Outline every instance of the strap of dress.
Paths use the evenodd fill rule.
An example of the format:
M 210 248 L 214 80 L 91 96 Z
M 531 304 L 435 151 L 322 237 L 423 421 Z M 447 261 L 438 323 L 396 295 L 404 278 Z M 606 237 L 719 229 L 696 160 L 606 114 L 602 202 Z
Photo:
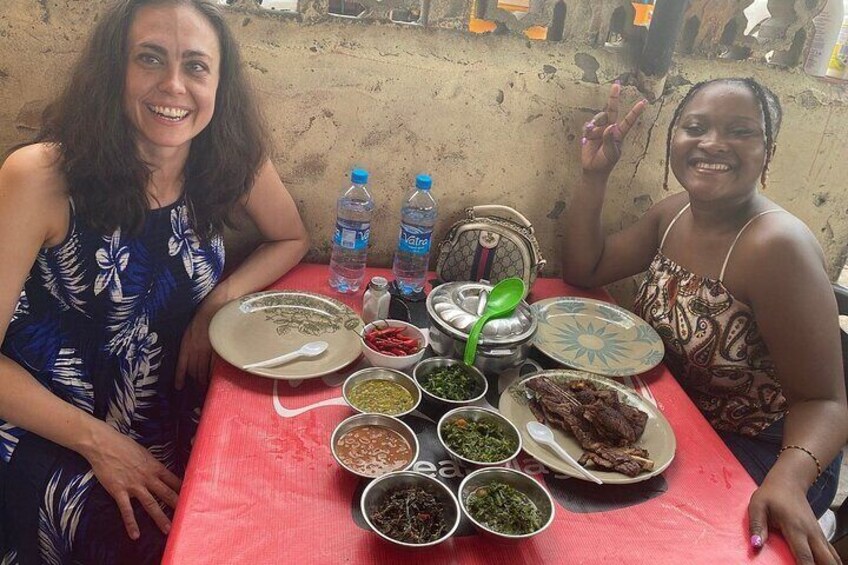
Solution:
M 672 227 L 683 213 L 689 208 L 691 203 L 687 203 L 674 217 L 669 224 L 666 229 L 660 243 L 659 251 L 662 252 L 666 239 Z
M 752 217 L 738 232 L 727 253 L 719 276 L 719 282 L 723 282 L 724 277 L 729 260 L 736 244 L 745 230 L 756 220 L 760 217 L 769 213 L 776 212 L 783 212 L 784 210 L 779 208 L 775 208 L 761 212 Z

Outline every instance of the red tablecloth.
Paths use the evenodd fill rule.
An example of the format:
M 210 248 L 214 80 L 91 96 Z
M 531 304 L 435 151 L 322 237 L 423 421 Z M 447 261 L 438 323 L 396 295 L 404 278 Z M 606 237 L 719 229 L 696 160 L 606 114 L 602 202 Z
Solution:
M 576 479 L 558 480 L 556 519 L 549 529 L 529 541 L 511 545 L 498 545 L 478 535 L 455 536 L 430 550 L 404 552 L 354 523 L 353 512 L 364 484 L 337 466 L 329 448 L 329 437 L 337 423 L 352 413 L 347 407 L 339 404 L 341 376 L 305 381 L 294 387 L 286 382 L 278 382 L 279 402 L 289 417 L 281 417 L 274 407 L 274 382 L 242 372 L 222 361 L 215 369 L 166 550 L 164 563 L 188 564 L 343 563 L 399 563 L 408 562 L 504 564 L 617 563 L 693 563 L 720 564 L 793 562 L 787 547 L 778 534 L 770 537 L 767 547 L 758 553 L 749 550 L 745 509 L 755 485 L 666 369 L 661 366 L 641 376 L 672 426 L 677 440 L 676 458 L 660 479 L 627 487 L 590 485 Z M 359 311 L 361 295 L 340 297 L 327 286 L 327 266 L 300 265 L 275 284 L 272 288 L 307 290 L 334 296 Z M 541 279 L 535 282 L 530 301 L 566 295 L 609 298 L 603 291 L 584 292 L 553 279 Z M 585 498 L 563 505 L 570 492 L 588 492 L 597 496 L 587 508 Z M 368 269 L 368 276 L 388 273 L 383 269 Z M 296 410 L 323 401 L 323 405 L 303 411 Z M 625 498 L 631 500 L 626 507 L 619 502 Z

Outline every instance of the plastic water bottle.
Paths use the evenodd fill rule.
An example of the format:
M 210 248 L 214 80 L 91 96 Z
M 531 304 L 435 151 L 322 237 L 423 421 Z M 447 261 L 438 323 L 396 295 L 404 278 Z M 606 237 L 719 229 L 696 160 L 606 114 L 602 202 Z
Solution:
M 363 281 L 366 264 L 371 221 L 374 208 L 374 202 L 367 188 L 368 172 L 362 169 L 354 169 L 351 174 L 351 186 L 344 191 L 337 201 L 337 217 L 330 263 L 329 285 L 341 293 L 352 293 L 358 291 Z
M 415 186 L 404 199 L 401 209 L 401 223 L 398 243 L 393 262 L 393 272 L 398 288 L 403 295 L 410 295 L 421 291 L 424 285 L 429 264 L 429 256 L 433 229 L 437 216 L 437 205 L 430 191 L 432 182 L 429 175 L 422 174 L 417 176 Z

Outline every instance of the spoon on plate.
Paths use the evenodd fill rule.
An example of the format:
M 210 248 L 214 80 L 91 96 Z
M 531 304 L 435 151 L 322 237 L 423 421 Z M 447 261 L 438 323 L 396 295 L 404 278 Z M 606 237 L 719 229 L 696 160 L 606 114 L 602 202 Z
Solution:
M 272 367 L 277 366 L 292 361 L 301 357 L 314 357 L 320 355 L 327 349 L 329 344 L 325 341 L 314 341 L 306 344 L 294 351 L 274 358 L 259 362 L 247 364 L 241 367 L 243 370 Z
M 514 311 L 524 297 L 525 285 L 523 280 L 515 277 L 502 280 L 494 286 L 488 296 L 488 300 L 482 314 L 470 330 L 464 353 L 464 361 L 466 365 L 472 365 L 475 359 L 480 334 L 484 326 L 490 319 L 508 316 Z
M 558 456 L 581 473 L 585 478 L 597 484 L 603 484 L 603 481 L 593 474 L 588 471 L 582 466 L 556 442 L 551 429 L 547 426 L 539 422 L 531 421 L 526 423 L 526 428 L 531 437 L 537 442 L 545 445 L 552 449 Z

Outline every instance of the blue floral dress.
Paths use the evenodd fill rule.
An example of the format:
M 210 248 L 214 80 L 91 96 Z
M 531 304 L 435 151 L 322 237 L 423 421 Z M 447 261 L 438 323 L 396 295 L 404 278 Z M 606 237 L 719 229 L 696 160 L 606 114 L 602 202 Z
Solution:
M 2 353 L 20 364 L 53 394 L 104 421 L 142 445 L 174 472 L 181 474 L 199 412 L 200 394 L 175 391 L 173 382 L 181 338 L 199 302 L 214 288 L 223 271 L 224 251 L 220 235 L 201 241 L 190 226 L 186 202 L 183 198 L 171 206 L 149 211 L 141 231 L 133 236 L 118 230 L 105 235 L 91 228 L 71 211 L 71 226 L 64 243 L 40 251 L 31 270 L 2 345 Z M 134 542 L 127 536 L 116 504 L 101 486 L 83 457 L 0 419 L 0 563 L 132 563 L 159 562 L 166 539 L 143 510 L 135 506 L 142 538 Z

